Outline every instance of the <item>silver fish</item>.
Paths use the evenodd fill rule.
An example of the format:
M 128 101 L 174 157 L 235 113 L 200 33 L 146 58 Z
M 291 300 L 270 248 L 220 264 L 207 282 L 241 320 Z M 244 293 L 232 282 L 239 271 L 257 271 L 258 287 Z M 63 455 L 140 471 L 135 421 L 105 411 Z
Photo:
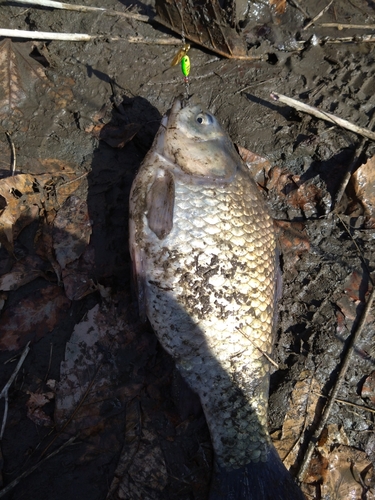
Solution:
M 302 494 L 280 460 L 271 442 L 267 428 L 267 413 L 270 365 L 268 357 L 272 354 L 276 293 L 276 245 L 272 221 L 262 197 L 228 136 L 212 114 L 177 97 L 169 113 L 163 118 L 151 149 L 146 156 L 134 181 L 130 196 L 130 247 L 137 286 L 141 316 L 148 318 L 161 344 L 174 359 L 179 370 L 192 389 L 199 395 L 209 428 L 215 453 L 215 464 L 210 499 L 303 499 Z

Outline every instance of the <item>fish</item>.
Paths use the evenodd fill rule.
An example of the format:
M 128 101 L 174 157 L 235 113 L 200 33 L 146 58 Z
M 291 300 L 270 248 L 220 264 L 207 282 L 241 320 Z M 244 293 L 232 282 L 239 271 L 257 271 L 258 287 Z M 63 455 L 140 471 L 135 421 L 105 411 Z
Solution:
M 267 413 L 271 356 L 274 340 L 279 275 L 277 249 L 272 219 L 263 197 L 228 135 L 214 115 L 189 99 L 177 96 L 171 108 L 163 117 L 152 146 L 141 165 L 132 185 L 130 196 L 129 217 L 130 249 L 140 315 L 143 320 L 148 319 L 161 345 L 172 356 L 179 371 L 192 390 L 198 394 L 210 432 L 215 457 L 209 500 L 303 500 L 303 494 L 279 457 L 271 441 L 267 427 Z

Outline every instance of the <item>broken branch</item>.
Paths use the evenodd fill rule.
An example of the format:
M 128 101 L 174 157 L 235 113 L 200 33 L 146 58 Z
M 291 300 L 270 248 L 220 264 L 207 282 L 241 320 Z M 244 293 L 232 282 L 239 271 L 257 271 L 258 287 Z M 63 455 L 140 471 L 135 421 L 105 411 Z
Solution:
M 300 111 L 307 113 L 316 117 L 335 124 L 336 125 L 368 138 L 374 140 L 375 140 L 375 132 L 362 127 L 360 127 L 348 121 L 338 117 L 330 113 L 322 111 L 315 107 L 308 105 L 297 100 L 283 95 L 273 91 L 270 95 L 273 100 L 281 102 L 290 106 Z

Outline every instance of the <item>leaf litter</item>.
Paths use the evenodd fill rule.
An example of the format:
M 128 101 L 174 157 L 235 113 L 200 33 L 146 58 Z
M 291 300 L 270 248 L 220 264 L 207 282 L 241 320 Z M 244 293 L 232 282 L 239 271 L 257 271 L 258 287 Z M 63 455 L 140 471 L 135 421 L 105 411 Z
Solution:
M 33 174 L 23 174 L 0 181 L 2 209 L 0 216 L 1 240 L 8 254 L 0 279 L 5 307 L 2 317 L 4 349 L 15 351 L 30 339 L 39 340 L 32 348 L 36 349 L 54 335 L 54 329 L 70 315 L 75 302 L 80 301 L 86 314 L 76 318 L 65 336 L 65 356 L 55 377 L 59 379 L 54 416 L 47 415 L 43 409 L 52 399 L 55 391 L 28 389 L 26 406 L 29 418 L 39 427 L 55 424 L 59 437 L 78 436 L 81 441 L 75 464 L 97 460 L 98 466 L 114 461 L 111 471 L 117 473 L 107 495 L 116 498 L 160 498 L 169 491 L 177 492 L 175 498 L 185 498 L 193 488 L 195 498 L 206 498 L 211 458 L 207 431 L 200 411 L 181 415 L 178 409 L 178 398 L 168 391 L 175 374 L 173 364 L 158 347 L 152 334 L 136 322 L 124 305 L 132 303 L 129 295 L 118 293 L 119 283 L 129 270 L 125 267 L 115 278 L 97 272 L 95 240 L 98 220 L 91 221 L 93 201 L 86 196 L 88 187 L 98 189 L 87 176 L 80 177 L 80 166 L 60 158 L 41 158 L 36 154 L 20 167 Z M 278 344 L 285 342 L 287 355 L 279 366 L 294 366 L 293 383 L 286 398 L 286 414 L 280 422 L 274 439 L 288 466 L 295 467 L 318 414 L 328 375 L 336 369 L 336 354 L 341 351 L 368 294 L 365 284 L 368 279 L 358 263 L 339 262 L 343 270 L 341 275 L 332 262 L 330 271 L 338 273 L 334 280 L 323 263 L 317 279 L 313 266 L 327 248 L 326 241 L 335 237 L 333 218 L 326 217 L 330 199 L 323 184 L 292 166 L 290 170 L 247 151 L 249 164 L 263 193 L 267 193 L 275 212 L 283 251 L 283 269 L 286 276 L 286 305 L 281 306 L 282 333 Z M 372 470 L 364 453 L 355 449 L 356 420 L 347 416 L 346 409 L 342 413 L 347 435 L 342 427 L 327 425 L 305 480 L 306 494 L 312 498 L 358 498 L 365 493 L 371 499 Z M 360 205 L 367 219 L 363 224 L 348 214 L 341 214 L 343 219 L 357 225 L 339 233 L 337 248 L 350 238 L 372 242 L 370 235 L 373 199 L 369 168 L 358 169 L 356 193 L 351 205 Z M 130 118 L 105 127 L 102 113 L 87 131 L 117 150 L 126 149 L 126 153 L 144 138 L 138 121 Z M 8 100 L 4 115 L 9 119 L 9 105 L 16 113 L 28 115 L 23 90 L 36 91 L 22 80 L 28 66 L 4 74 L 8 82 L 14 80 L 13 94 L 0 94 Z M 328 321 L 327 308 L 335 311 L 338 327 L 332 329 L 338 346 L 333 350 L 331 338 L 326 344 L 326 358 L 319 350 L 318 333 L 314 331 L 313 318 L 320 317 L 321 325 Z M 62 89 L 55 104 L 57 110 L 66 107 L 72 95 L 66 80 L 60 80 Z M 99 225 L 107 224 L 117 209 L 105 186 L 103 198 L 108 205 L 105 212 L 107 219 L 99 220 Z M 1 50 L 8 50 L 12 61 L 19 61 L 18 45 L 6 41 Z M 288 302 L 289 279 L 295 281 L 301 290 L 299 296 Z M 368 377 L 360 396 L 371 402 L 371 385 Z M 52 96 L 54 92 L 39 67 L 43 89 Z M 283 1 L 270 2 L 281 15 L 287 4 Z M 109 164 L 103 164 L 100 174 L 114 175 Z M 295 341 L 287 341 L 288 333 L 296 330 Z M 363 372 L 349 375 L 359 383 Z M 312 361 L 309 350 L 319 359 L 315 366 Z M 313 293 L 314 305 L 308 303 L 308 293 Z M 73 122 L 84 123 L 83 117 L 75 116 Z M 33 290 L 31 295 L 22 297 L 23 290 Z M 320 359 L 326 362 L 324 377 Z M 359 394 L 349 393 L 349 398 L 358 399 Z M 328 291 L 332 292 L 328 298 L 321 296 Z M 333 288 L 325 288 L 331 279 Z M 302 361 L 293 364 L 298 355 Z M 305 310 L 298 316 L 299 306 Z

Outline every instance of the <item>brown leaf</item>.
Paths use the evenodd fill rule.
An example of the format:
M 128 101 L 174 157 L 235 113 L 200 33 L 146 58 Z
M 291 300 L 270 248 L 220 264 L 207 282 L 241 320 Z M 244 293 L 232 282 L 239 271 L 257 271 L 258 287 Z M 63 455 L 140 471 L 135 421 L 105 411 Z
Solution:
M 66 297 L 61 288 L 57 286 L 50 285 L 33 293 L 31 297 L 25 298 L 14 304 L 6 308 L 2 314 L 0 324 L 0 350 L 17 350 L 25 346 L 28 341 L 37 341 L 52 330 L 65 315 L 70 305 L 70 301 Z
M 32 100 L 32 92 L 36 83 L 43 84 L 47 81 L 44 72 L 44 67 L 29 56 L 30 48 L 28 43 L 14 43 L 9 39 L 5 39 L 0 44 L 0 115 L 6 115 L 15 119 L 22 115 L 21 108 L 26 102 L 29 107 Z
M 369 398 L 372 403 L 375 404 L 375 371 L 373 371 L 365 380 L 362 387 L 361 393 L 361 397 L 364 398 Z
M 274 189 L 279 197 L 285 198 L 286 201 L 290 206 L 301 209 L 305 213 L 315 213 L 322 197 L 321 190 L 311 182 L 302 181 L 300 176 L 291 174 L 282 170 L 278 167 L 273 167 L 270 171 L 270 181 L 267 185 L 268 190 Z
M 366 482 L 369 482 L 374 476 L 374 468 L 364 452 L 348 446 L 341 445 L 334 448 L 327 458 L 329 464 L 327 474 L 321 488 L 322 498 L 353 499 L 358 499 L 362 498 L 366 491 Z
M 280 15 L 285 13 L 286 9 L 286 0 L 269 0 L 271 6 L 275 6 L 274 7 L 276 14 Z
M 240 146 L 237 146 L 240 155 L 243 160 L 246 164 L 250 172 L 250 174 L 257 184 L 258 184 L 264 188 L 266 185 L 266 180 L 268 176 L 269 172 L 271 168 L 271 163 L 267 159 L 256 154 Z
M 33 421 L 36 425 L 47 426 L 52 426 L 52 421 L 50 417 L 41 409 L 44 405 L 51 401 L 55 396 L 54 392 L 41 393 L 37 393 L 26 391 L 30 396 L 26 404 L 27 410 L 27 415 L 29 419 Z
M 320 389 L 320 385 L 310 372 L 306 370 L 301 373 L 298 380 L 295 385 L 290 397 L 288 405 L 288 410 L 283 423 L 281 439 L 273 442 L 288 470 L 296 461 L 300 446 L 300 441 L 304 431 L 313 421 L 319 397 Z
M 96 291 L 98 288 L 93 281 L 93 280 L 89 278 L 87 272 L 80 272 L 74 269 L 66 268 L 62 270 L 62 278 L 66 295 L 70 300 L 79 300 L 84 297 Z
M 375 224 L 375 156 L 366 161 L 366 163 L 359 167 L 353 175 L 351 180 L 351 184 L 354 190 L 355 195 L 364 207 L 365 213 L 370 220 L 370 224 Z
M 0 277 L 0 290 L 6 291 L 15 290 L 23 285 L 32 281 L 38 277 L 44 275 L 44 272 L 42 270 L 43 262 L 36 256 L 28 256 L 16 262 L 12 268 L 10 272 L 5 274 Z
M 156 20 L 173 31 L 181 35 L 181 11 L 183 12 L 185 37 L 193 42 L 221 55 L 229 58 L 248 59 L 247 50 L 245 40 L 235 29 L 230 26 L 232 21 L 225 10 L 221 8 L 220 4 L 218 0 L 211 0 L 208 2 L 191 2 L 188 0 L 171 0 L 167 2 L 164 0 L 157 0 L 155 6 L 157 13 Z
M 56 259 L 63 270 L 67 264 L 78 259 L 85 250 L 89 242 L 92 231 L 91 224 L 89 218 L 87 202 L 73 195 L 66 200 L 66 201 L 55 217 L 53 224 L 53 246 L 55 251 Z

